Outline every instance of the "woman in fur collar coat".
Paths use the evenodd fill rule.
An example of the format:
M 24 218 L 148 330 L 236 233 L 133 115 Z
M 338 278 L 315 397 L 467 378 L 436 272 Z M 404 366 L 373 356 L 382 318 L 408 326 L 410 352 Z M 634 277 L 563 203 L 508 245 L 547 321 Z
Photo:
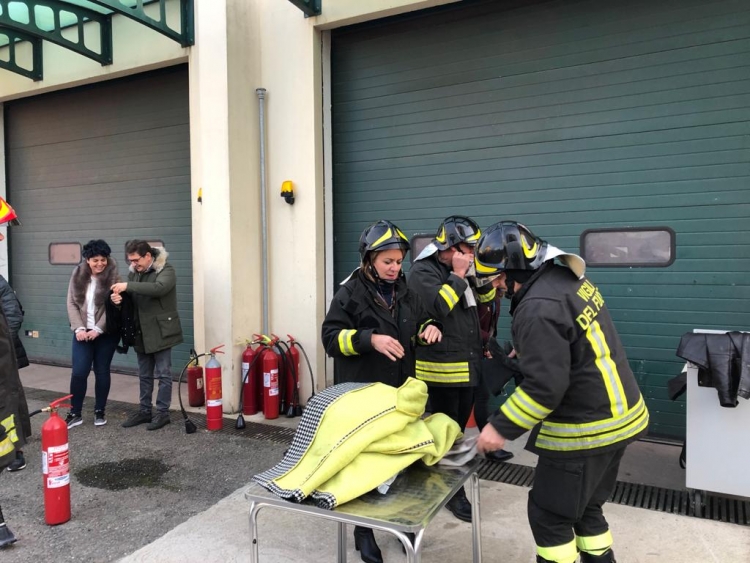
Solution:
M 110 367 L 120 335 L 106 333 L 106 322 L 105 301 L 108 297 L 109 288 L 120 280 L 115 260 L 111 256 L 111 249 L 104 240 L 90 240 L 83 248 L 83 261 L 73 271 L 68 289 L 67 308 L 71 329 L 74 334 L 72 344 L 72 371 L 70 392 L 73 396 L 71 402 L 71 409 L 65 421 L 70 429 L 82 423 L 82 408 L 87 386 L 87 379 L 92 367 L 95 375 L 95 390 L 94 425 L 101 426 L 106 424 L 105 410 L 111 382 Z

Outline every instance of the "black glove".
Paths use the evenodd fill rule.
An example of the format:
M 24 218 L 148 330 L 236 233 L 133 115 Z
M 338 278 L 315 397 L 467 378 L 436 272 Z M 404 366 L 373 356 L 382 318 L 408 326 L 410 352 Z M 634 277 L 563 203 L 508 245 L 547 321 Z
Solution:
M 485 385 L 491 394 L 496 396 L 501 394 L 505 386 L 511 379 L 515 380 L 517 386 L 522 379 L 517 358 L 509 358 L 508 354 L 512 348 L 509 343 L 506 343 L 506 350 L 510 345 L 510 349 L 507 353 L 500 345 L 495 338 L 491 338 L 488 343 L 488 350 L 492 357 L 483 359 L 482 364 L 482 378 Z

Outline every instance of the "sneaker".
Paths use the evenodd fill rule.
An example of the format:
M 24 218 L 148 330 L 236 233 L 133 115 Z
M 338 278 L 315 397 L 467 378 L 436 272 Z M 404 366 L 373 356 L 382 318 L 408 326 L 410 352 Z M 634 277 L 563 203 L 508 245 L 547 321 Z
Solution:
M 122 427 L 127 428 L 136 426 L 145 423 L 150 423 L 152 420 L 152 416 L 150 412 L 139 411 L 129 417 L 126 421 L 122 423 Z
M 168 413 L 158 413 L 147 427 L 147 430 L 156 430 L 161 428 L 170 423 L 171 421 Z
M 69 412 L 65 420 L 68 428 L 69 429 L 82 424 L 82 418 L 80 414 L 76 414 Z
M 14 472 L 22 470 L 26 468 L 26 464 L 25 459 L 22 452 L 16 452 L 16 459 L 11 462 L 7 467 L 8 472 Z
M 1 523 L 0 526 L 0 549 L 18 541 L 15 536 L 5 523 Z
M 94 424 L 96 426 L 101 426 L 106 425 L 107 422 L 104 411 L 95 411 L 95 415 Z

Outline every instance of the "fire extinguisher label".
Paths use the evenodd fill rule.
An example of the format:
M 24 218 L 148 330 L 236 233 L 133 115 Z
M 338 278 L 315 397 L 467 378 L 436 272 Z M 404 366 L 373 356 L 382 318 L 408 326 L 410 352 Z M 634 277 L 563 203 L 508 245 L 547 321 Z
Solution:
M 203 378 L 198 378 L 196 381 L 196 388 L 198 389 L 202 389 L 204 385 L 203 384 Z
M 47 488 L 60 488 L 68 485 L 70 481 L 69 468 L 69 449 L 68 444 L 57 446 L 52 446 L 43 452 L 43 473 L 46 477 Z
M 208 400 L 207 402 L 207 406 L 210 407 L 221 407 L 222 405 L 222 399 L 217 399 L 219 400 Z
M 278 369 L 273 369 L 269 372 L 264 374 L 264 386 L 269 388 L 269 396 L 274 396 L 279 395 L 278 378 Z M 266 383 L 266 377 L 268 378 Z

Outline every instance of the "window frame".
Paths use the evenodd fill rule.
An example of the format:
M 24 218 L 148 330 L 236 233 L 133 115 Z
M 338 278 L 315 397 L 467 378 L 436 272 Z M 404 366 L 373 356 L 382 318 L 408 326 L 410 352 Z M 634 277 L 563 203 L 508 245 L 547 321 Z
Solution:
M 587 229 L 582 232 L 579 238 L 579 253 L 586 262 L 587 267 L 598 268 L 663 268 L 671 266 L 675 262 L 676 256 L 676 232 L 670 227 L 662 225 L 650 227 L 608 227 Z M 610 263 L 594 262 L 589 260 L 585 253 L 585 241 L 588 234 L 595 233 L 609 233 L 612 232 L 666 232 L 669 234 L 670 250 L 670 258 L 668 262 L 649 263 L 637 262 L 626 262 Z

